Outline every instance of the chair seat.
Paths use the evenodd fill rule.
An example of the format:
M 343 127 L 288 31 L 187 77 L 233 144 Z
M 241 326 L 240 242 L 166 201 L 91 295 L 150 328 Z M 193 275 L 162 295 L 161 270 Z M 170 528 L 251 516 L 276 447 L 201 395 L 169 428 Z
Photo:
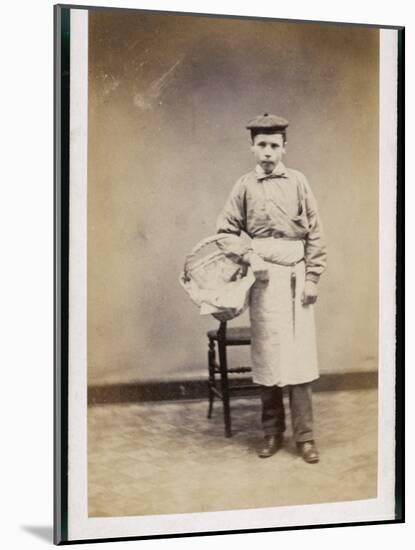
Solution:
M 226 343 L 229 345 L 246 345 L 250 344 L 251 338 L 251 332 L 250 327 L 229 327 L 226 331 Z M 208 330 L 207 335 L 209 339 L 217 341 L 218 339 L 218 329 Z

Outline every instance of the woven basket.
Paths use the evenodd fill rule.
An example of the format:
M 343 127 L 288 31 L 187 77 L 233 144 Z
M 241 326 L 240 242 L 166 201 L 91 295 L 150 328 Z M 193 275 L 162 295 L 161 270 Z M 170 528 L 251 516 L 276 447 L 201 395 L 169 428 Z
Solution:
M 211 314 L 220 321 L 228 321 L 240 315 L 248 307 L 249 295 L 249 290 L 254 281 L 254 277 L 252 271 L 248 266 L 239 264 L 220 250 L 216 250 L 199 259 L 195 257 L 209 245 L 217 243 L 221 240 L 229 238 L 227 234 L 217 234 L 200 241 L 186 258 L 183 271 L 180 277 L 180 283 L 195 304 L 201 308 L 201 314 L 205 311 Z

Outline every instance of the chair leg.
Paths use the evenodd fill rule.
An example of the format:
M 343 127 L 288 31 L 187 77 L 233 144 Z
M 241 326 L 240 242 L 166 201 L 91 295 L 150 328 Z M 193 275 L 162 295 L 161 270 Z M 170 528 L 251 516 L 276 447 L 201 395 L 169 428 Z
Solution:
M 208 380 L 208 393 L 209 403 L 207 417 L 210 419 L 212 415 L 214 400 L 215 395 L 212 388 L 216 387 L 215 370 L 215 342 L 211 339 L 209 339 L 208 362 L 209 379 Z
M 218 344 L 219 352 L 219 358 L 221 377 L 221 391 L 222 395 L 224 416 L 225 432 L 225 437 L 232 437 L 231 420 L 230 407 L 229 388 L 227 366 L 227 362 L 226 345 L 219 340 Z

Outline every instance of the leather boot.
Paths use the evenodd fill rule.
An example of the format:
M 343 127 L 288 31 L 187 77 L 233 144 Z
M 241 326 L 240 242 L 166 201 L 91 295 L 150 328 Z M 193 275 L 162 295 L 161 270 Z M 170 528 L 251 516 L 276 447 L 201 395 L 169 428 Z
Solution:
M 261 458 L 266 458 L 270 457 L 276 453 L 282 446 L 283 438 L 279 433 L 275 435 L 266 435 L 264 439 L 263 445 L 258 451 L 258 456 Z
M 319 454 L 314 441 L 307 441 L 305 442 L 297 443 L 297 448 L 300 455 L 306 463 L 319 463 Z

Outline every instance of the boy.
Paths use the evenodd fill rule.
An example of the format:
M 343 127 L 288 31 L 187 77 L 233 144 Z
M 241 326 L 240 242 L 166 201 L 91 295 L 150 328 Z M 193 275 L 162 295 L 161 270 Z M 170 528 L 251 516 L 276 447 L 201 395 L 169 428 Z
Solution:
M 228 253 L 239 257 L 240 261 L 251 264 L 256 276 L 250 297 L 251 351 L 254 382 L 260 385 L 264 439 L 262 447 L 258 451 L 258 456 L 264 459 L 273 455 L 282 447 L 285 422 L 282 388 L 288 386 L 293 431 L 298 452 L 307 463 L 317 463 L 319 459 L 313 433 L 311 382 L 318 377 L 313 305 L 317 299 L 317 283 L 326 266 L 326 251 L 315 199 L 304 175 L 283 165 L 282 158 L 285 153 L 287 119 L 266 113 L 251 120 L 246 127 L 251 132 L 252 150 L 256 163 L 255 169 L 239 179 L 232 190 L 224 209 L 217 222 L 217 232 L 241 236 L 236 247 L 234 237 L 220 246 Z

